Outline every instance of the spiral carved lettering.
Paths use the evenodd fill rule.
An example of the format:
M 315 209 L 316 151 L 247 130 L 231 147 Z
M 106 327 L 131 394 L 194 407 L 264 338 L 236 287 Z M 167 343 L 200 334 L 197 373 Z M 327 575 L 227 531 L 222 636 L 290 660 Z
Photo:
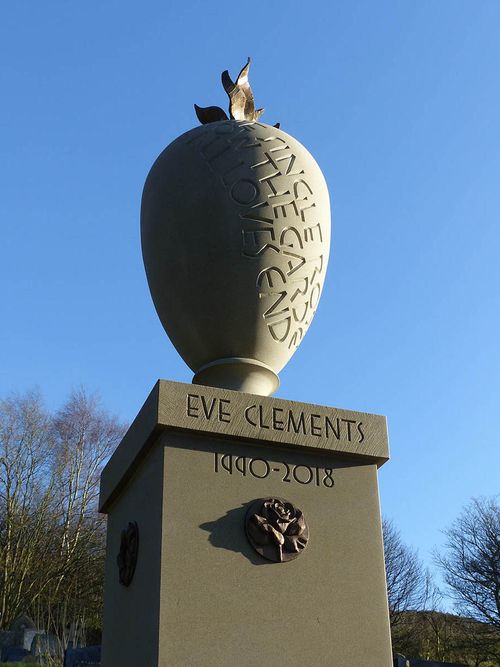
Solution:
M 203 135 L 190 138 L 189 143 L 196 143 L 200 155 L 219 178 L 230 199 L 238 209 L 238 216 L 241 221 L 241 254 L 245 261 L 256 264 L 255 285 L 260 302 L 261 315 L 273 340 L 292 349 L 296 348 L 302 339 L 314 315 L 320 296 L 326 268 L 328 248 L 321 222 L 317 215 L 317 203 L 304 166 L 294 153 L 284 133 L 269 133 L 269 127 L 257 122 L 238 122 L 225 121 L 212 124 Z

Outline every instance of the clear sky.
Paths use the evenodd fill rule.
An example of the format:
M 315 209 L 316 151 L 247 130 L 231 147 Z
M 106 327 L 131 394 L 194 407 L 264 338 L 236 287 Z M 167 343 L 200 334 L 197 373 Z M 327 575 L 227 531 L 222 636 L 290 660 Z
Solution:
M 61 404 L 72 388 L 82 384 L 100 392 L 107 407 L 126 421 L 132 420 L 157 377 L 189 382 L 192 376 L 164 334 L 151 302 L 142 263 L 139 233 L 140 196 L 147 172 L 160 150 L 181 133 L 197 125 L 192 104 L 227 106 L 219 75 L 227 67 L 234 77 L 251 54 L 251 82 L 265 122 L 276 123 L 308 147 L 322 168 L 331 191 L 333 224 L 331 264 L 319 309 L 305 340 L 283 372 L 278 396 L 388 415 L 392 459 L 380 472 L 382 508 L 427 562 L 446 527 L 470 497 L 500 492 L 499 324 L 500 226 L 500 1 L 425 0 L 234 3 L 218 2 L 19 0 L 3 3 L 0 12 L 0 282 L 1 286 L 0 395 L 39 385 L 51 409 Z

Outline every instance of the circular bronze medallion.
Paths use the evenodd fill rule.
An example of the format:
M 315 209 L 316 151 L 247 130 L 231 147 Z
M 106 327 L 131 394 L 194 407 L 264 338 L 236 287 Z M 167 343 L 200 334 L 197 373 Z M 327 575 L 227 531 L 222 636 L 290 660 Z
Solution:
M 309 538 L 309 530 L 302 511 L 285 499 L 273 497 L 255 500 L 250 506 L 246 514 L 245 527 L 247 538 L 254 549 L 263 557 L 274 562 L 285 562 L 296 558 L 306 548 Z

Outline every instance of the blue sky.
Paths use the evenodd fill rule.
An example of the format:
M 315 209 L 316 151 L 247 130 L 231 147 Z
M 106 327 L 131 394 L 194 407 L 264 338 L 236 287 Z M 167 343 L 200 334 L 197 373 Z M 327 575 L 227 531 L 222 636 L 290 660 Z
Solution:
M 258 105 L 267 108 L 262 121 L 276 123 L 308 147 L 323 169 L 332 197 L 332 252 L 328 275 L 318 313 L 303 343 L 281 375 L 281 397 L 388 415 L 392 459 L 380 472 L 382 508 L 428 563 L 432 547 L 443 542 L 442 532 L 471 496 L 498 494 L 500 429 L 499 387 L 500 59 L 500 3 L 496 0 L 345 1 L 268 3 L 119 1 L 93 2 L 16 0 L 0 8 L 0 195 L 2 319 L 0 334 L 0 395 L 39 385 L 52 409 L 61 404 L 72 388 L 82 384 L 101 393 L 106 406 L 125 420 L 132 420 L 157 377 L 189 382 L 192 376 L 162 331 L 149 296 L 140 251 L 139 212 L 142 187 L 150 166 L 164 146 L 197 123 L 192 105 L 227 105 L 219 77 L 226 67 L 235 76 L 250 54 L 252 58 L 251 80 Z

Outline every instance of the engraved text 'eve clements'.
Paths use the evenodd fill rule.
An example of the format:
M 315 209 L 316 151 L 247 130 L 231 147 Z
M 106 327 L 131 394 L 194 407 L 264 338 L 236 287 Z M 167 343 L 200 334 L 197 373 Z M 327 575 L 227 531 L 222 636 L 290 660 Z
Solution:
M 255 402 L 251 402 L 242 409 L 242 415 L 246 424 L 256 429 L 271 430 L 346 441 L 361 444 L 365 438 L 363 422 L 353 419 L 318 414 L 273 406 L 269 407 Z M 233 408 L 230 399 L 223 399 L 215 397 L 207 398 L 202 394 L 188 393 L 186 403 L 186 415 L 191 418 L 224 423 L 231 423 L 234 417 Z

